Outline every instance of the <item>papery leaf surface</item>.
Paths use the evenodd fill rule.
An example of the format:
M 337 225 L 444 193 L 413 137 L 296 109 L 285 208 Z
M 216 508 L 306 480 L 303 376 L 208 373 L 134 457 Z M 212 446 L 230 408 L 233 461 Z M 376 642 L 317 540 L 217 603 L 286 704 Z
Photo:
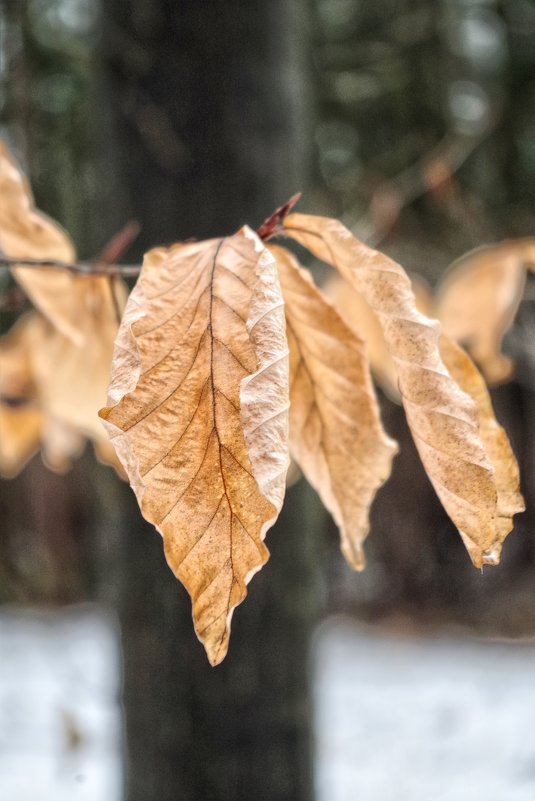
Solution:
M 309 272 L 301 268 L 294 256 L 284 248 L 274 246 L 269 249 L 276 258 L 286 311 L 287 334 L 290 350 L 290 443 L 291 451 L 309 482 L 316 490 L 340 529 L 342 553 L 354 569 L 362 569 L 365 565 L 363 543 L 369 531 L 369 509 L 377 491 L 390 474 L 392 459 L 398 447 L 385 433 L 381 423 L 363 341 L 345 324 L 332 305 L 315 286 Z
M 510 358 L 503 354 L 501 348 L 503 336 L 513 322 L 524 291 L 526 273 L 525 260 L 531 250 L 535 254 L 535 240 L 511 240 L 493 246 L 480 248 L 463 256 L 450 267 L 438 286 L 435 303 L 435 314 L 440 319 L 444 333 L 467 348 L 489 382 L 498 384 L 511 376 L 513 366 Z
M 247 226 L 231 237 L 156 249 L 146 255 L 141 275 L 130 297 L 117 338 L 107 408 L 100 411 L 145 516 L 162 534 L 167 562 L 191 595 L 195 628 L 212 664 L 220 663 L 227 651 L 233 610 L 245 597 L 247 583 L 269 558 L 263 537 L 278 515 L 283 500 L 288 462 L 288 357 L 283 304 L 274 259 Z
M 345 323 L 364 341 L 371 370 L 375 380 L 390 400 L 400 404 L 401 399 L 398 387 L 398 374 L 392 357 L 385 341 L 384 333 L 377 315 L 371 308 L 362 295 L 338 273 L 333 273 L 323 285 L 322 290 L 332 302 Z M 415 299 L 416 308 L 425 315 L 430 316 L 433 305 L 433 300 L 430 285 L 420 276 L 411 273 L 410 277 Z
M 57 223 L 35 208 L 32 191 L 26 178 L 4 142 L 0 139 L 0 251 L 9 258 L 56 260 L 72 262 L 76 256 L 74 246 L 68 235 Z M 76 341 L 81 342 L 78 326 L 77 311 L 73 302 L 73 289 L 77 277 L 64 270 L 51 268 L 41 269 L 20 266 L 12 269 L 12 274 L 36 307 L 66 336 Z
M 27 322 L 29 315 L 25 315 L 17 321 L 7 334 L 0 338 L 0 476 L 11 477 L 16 475 L 39 448 L 43 424 L 43 418 L 37 399 L 33 381 L 30 346 L 31 342 L 28 332 Z
M 417 311 L 410 280 L 401 266 L 383 254 L 368 247 L 355 238 L 342 224 L 329 218 L 293 214 L 284 219 L 285 232 L 310 250 L 314 255 L 337 268 L 345 279 L 359 291 L 378 317 L 398 374 L 398 383 L 409 426 L 426 471 L 446 510 L 457 527 L 475 566 L 496 562 L 496 547 L 501 542 L 503 528 L 498 517 L 496 475 L 479 432 L 478 410 L 475 403 L 458 385 L 449 373 L 440 356 L 439 347 L 440 325 Z
M 23 316 L 0 341 L 0 473 L 13 476 L 22 469 L 29 456 L 40 448 L 44 462 L 53 470 L 63 472 L 71 466 L 72 460 L 82 452 L 86 438 L 92 440 L 100 458 L 123 472 L 97 414 L 106 398 L 110 375 L 113 346 L 118 324 L 108 313 L 111 309 L 104 303 L 95 307 L 93 318 L 94 332 L 82 348 L 65 336 L 38 312 L 33 311 Z
M 494 555 L 494 563 L 498 563 L 503 542 L 513 527 L 512 517 L 526 509 L 520 490 L 520 478 L 518 464 L 506 432 L 496 420 L 490 396 L 483 377 L 464 349 L 444 334 L 440 338 L 440 352 L 447 369 L 459 385 L 475 402 L 478 410 L 480 436 L 484 443 L 487 454 L 494 468 L 497 493 L 497 515 L 496 522 L 497 538 L 494 548 L 494 553 L 487 553 L 486 562 L 491 562 Z

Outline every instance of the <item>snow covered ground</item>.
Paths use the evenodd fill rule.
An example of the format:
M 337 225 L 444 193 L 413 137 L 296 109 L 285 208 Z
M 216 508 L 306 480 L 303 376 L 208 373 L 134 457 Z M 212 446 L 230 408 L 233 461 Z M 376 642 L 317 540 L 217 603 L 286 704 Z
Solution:
M 114 622 L 92 607 L 63 613 L 0 612 L 0 800 L 5 801 L 120 801 L 122 777 L 121 739 L 122 727 L 120 707 L 118 702 L 120 669 L 117 631 Z
M 535 801 L 535 645 L 477 642 L 453 636 L 435 639 L 394 636 L 342 619 L 330 619 L 318 630 L 314 652 L 314 679 L 316 730 L 316 781 L 318 801 Z M 120 656 L 115 622 L 93 607 L 58 614 L 0 611 L 0 800 L 5 801 L 121 801 L 121 768 Z
M 535 801 L 535 644 L 492 643 L 457 638 L 423 639 L 388 636 L 344 619 L 333 619 L 324 624 L 318 633 L 315 651 L 316 769 L 317 801 L 498 801 Z

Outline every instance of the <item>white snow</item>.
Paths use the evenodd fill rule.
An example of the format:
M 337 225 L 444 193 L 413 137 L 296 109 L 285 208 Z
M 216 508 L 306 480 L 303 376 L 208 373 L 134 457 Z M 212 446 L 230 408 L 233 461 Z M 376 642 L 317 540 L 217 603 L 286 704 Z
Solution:
M 471 640 L 455 635 L 432 639 L 388 634 L 342 618 L 332 618 L 319 628 L 315 642 L 313 663 L 314 679 L 317 801 L 535 801 L 535 646 L 530 643 L 500 643 Z M 122 801 L 122 722 L 120 704 L 120 658 L 118 632 L 114 620 L 93 606 L 60 613 L 0 611 L 0 800 L 5 801 Z
M 471 640 L 456 636 L 423 639 L 388 635 L 341 618 L 328 620 L 317 633 L 314 658 L 316 777 L 317 801 L 499 801 L 533 801 L 535 797 L 535 645 Z
M 57 613 L 1 610 L 0 615 L 0 798 L 4 801 L 120 801 L 122 794 L 122 718 L 118 701 L 120 662 L 117 628 L 113 620 L 94 606 Z

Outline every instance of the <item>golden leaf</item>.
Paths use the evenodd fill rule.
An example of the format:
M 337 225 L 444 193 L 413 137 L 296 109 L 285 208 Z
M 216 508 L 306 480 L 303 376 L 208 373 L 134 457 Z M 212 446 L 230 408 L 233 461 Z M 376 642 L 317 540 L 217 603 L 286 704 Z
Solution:
M 495 471 L 489 459 L 479 432 L 478 412 L 474 401 L 456 384 L 439 356 L 439 324 L 417 311 L 410 281 L 402 267 L 384 255 L 362 244 L 340 223 L 332 219 L 294 214 L 284 220 L 285 232 L 297 240 L 319 258 L 336 267 L 345 279 L 359 291 L 378 317 L 398 374 L 398 383 L 408 422 L 425 469 L 446 510 L 459 530 L 474 564 L 495 563 L 497 546 L 501 542 L 503 527 L 498 521 Z
M 401 402 L 398 386 L 397 371 L 385 341 L 383 330 L 376 314 L 358 291 L 339 275 L 335 272 L 326 282 L 322 289 L 331 300 L 339 314 L 352 331 L 364 340 L 367 355 L 372 373 L 378 384 L 390 399 L 397 403 Z M 427 282 L 415 273 L 410 275 L 417 309 L 427 315 L 431 315 L 432 301 L 431 290 Z
M 334 308 L 314 285 L 309 273 L 301 268 L 290 252 L 276 246 L 269 248 L 276 259 L 286 308 L 287 333 L 290 351 L 290 445 L 292 453 L 311 485 L 315 488 L 340 529 L 342 553 L 354 569 L 363 569 L 365 562 L 362 544 L 369 531 L 369 509 L 378 489 L 390 474 L 392 459 L 397 449 L 396 444 L 383 431 L 366 358 L 364 344 L 344 323 Z
M 100 281 L 86 287 L 85 309 L 80 315 L 80 330 L 86 343 L 81 346 L 70 340 L 41 316 L 40 321 L 41 335 L 32 348 L 32 359 L 34 380 L 37 385 L 40 403 L 46 416 L 71 427 L 96 443 L 109 442 L 98 415 L 99 409 L 105 404 L 110 377 L 114 343 L 118 328 L 115 309 L 110 298 L 111 289 L 108 280 Z M 122 288 L 119 309 L 126 301 L 125 293 Z
M 447 368 L 460 387 L 475 401 L 479 415 L 479 432 L 485 446 L 486 452 L 494 468 L 497 492 L 497 511 L 496 526 L 498 537 L 495 545 L 494 562 L 498 563 L 503 542 L 512 528 L 512 516 L 525 510 L 524 500 L 520 492 L 520 479 L 518 465 L 506 433 L 496 420 L 485 381 L 468 355 L 462 348 L 447 336 L 443 335 L 440 338 L 440 354 Z M 487 556 L 487 562 L 492 561 L 490 552 Z
M 356 335 L 363 339 L 371 370 L 377 382 L 391 400 L 398 402 L 400 398 L 397 383 L 397 373 L 394 363 L 386 345 L 382 329 L 379 320 L 362 295 L 358 292 L 338 274 L 333 274 L 326 282 L 322 289 L 327 297 L 331 299 L 337 311 L 343 320 Z
M 67 338 L 36 311 L 24 315 L 0 341 L 0 473 L 13 476 L 20 471 L 29 457 L 40 447 L 44 461 L 51 469 L 62 472 L 69 468 L 73 458 L 79 456 L 83 449 L 86 437 L 92 440 L 100 458 L 122 472 L 122 468 L 115 455 L 97 414 L 105 400 L 109 381 L 114 340 L 118 325 L 109 315 L 110 307 L 104 302 L 100 307 L 95 307 L 92 318 L 94 330 L 85 347 L 80 347 Z
M 75 254 L 74 246 L 67 234 L 58 224 L 36 209 L 30 187 L 24 175 L 4 143 L 0 139 L 0 250 L 9 258 L 73 261 Z M 64 335 L 80 343 L 76 304 L 73 305 L 73 289 L 77 277 L 64 270 L 51 268 L 41 269 L 20 266 L 13 268 L 12 273 L 33 303 Z
M 463 256 L 451 266 L 440 283 L 436 296 L 435 313 L 442 323 L 444 333 L 467 347 L 488 381 L 494 383 L 503 381 L 510 377 L 512 370 L 511 360 L 501 352 L 501 343 L 505 333 L 513 321 L 523 294 L 525 282 L 525 262 L 535 255 L 535 239 L 506 241 L 489 247 L 480 248 Z
M 43 420 L 37 401 L 33 380 L 26 320 L 26 315 L 14 325 L 8 334 L 0 338 L 0 474 L 7 477 L 15 476 L 38 449 L 41 437 Z
M 16 358 L 27 366 L 42 419 L 39 438 L 45 462 L 54 469 L 63 470 L 69 466 L 72 456 L 80 454 L 86 436 L 91 438 L 105 460 L 122 470 L 110 447 L 98 417 L 98 410 L 105 403 L 114 341 L 118 326 L 117 315 L 126 302 L 126 289 L 123 282 L 103 276 L 79 275 L 63 269 L 37 266 L 13 267 L 13 275 L 42 315 L 30 315 L 20 324 L 25 336 L 17 343 Z M 70 263 L 75 259 L 74 247 L 68 236 L 58 224 L 36 209 L 28 182 L 4 144 L 0 139 L 0 250 L 11 259 L 58 260 Z M 3 405 L 4 427 L 21 443 L 20 426 L 24 409 L 7 411 Z M 18 471 L 25 460 L 15 459 L 9 471 Z M 37 429 L 34 419 L 34 442 Z
M 233 609 L 245 598 L 247 582 L 269 558 L 263 537 L 278 515 L 283 500 L 288 459 L 288 359 L 283 306 L 274 260 L 253 232 L 246 227 L 232 237 L 153 250 L 146 255 L 140 278 L 129 300 L 117 338 L 108 405 L 101 413 L 145 516 L 162 533 L 167 561 L 192 598 L 195 628 L 213 666 L 222 660 L 227 650 Z

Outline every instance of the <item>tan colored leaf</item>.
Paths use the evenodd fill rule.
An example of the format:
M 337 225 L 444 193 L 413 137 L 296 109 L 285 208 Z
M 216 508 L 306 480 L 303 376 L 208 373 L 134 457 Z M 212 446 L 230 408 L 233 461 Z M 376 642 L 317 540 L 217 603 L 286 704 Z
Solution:
M 35 208 L 30 187 L 24 175 L 4 143 L 0 139 L 0 249 L 8 258 L 19 258 L 53 260 L 72 262 L 75 256 L 74 246 L 65 231 L 56 223 Z M 36 307 L 57 326 L 64 335 L 80 342 L 77 320 L 77 311 L 72 302 L 73 288 L 77 277 L 63 270 L 50 268 L 38 269 L 27 267 L 19 267 L 12 270 L 14 276 Z
M 315 286 L 308 272 L 302 269 L 291 253 L 283 248 L 274 246 L 269 248 L 276 259 L 286 307 L 287 333 L 290 351 L 290 445 L 292 453 L 311 485 L 315 488 L 340 529 L 342 553 L 354 569 L 361 570 L 365 565 L 363 542 L 369 532 L 369 509 L 377 491 L 390 474 L 392 459 L 397 449 L 396 445 L 385 433 L 381 424 L 363 342 L 346 326 L 333 307 Z
M 0 474 L 7 477 L 15 476 L 38 449 L 41 437 L 43 420 L 41 411 L 38 405 L 33 381 L 30 354 L 26 332 L 26 317 L 22 317 L 12 328 L 7 335 L 0 338 Z
M 110 317 L 117 323 L 109 278 L 101 276 L 77 275 L 63 269 L 20 266 L 12 269 L 12 273 L 37 309 L 66 337 L 79 346 L 87 344 L 96 334 L 94 325 L 95 315 Z M 4 143 L 0 139 L 0 252 L 12 259 L 58 260 L 72 264 L 75 258 L 74 246 L 66 232 L 55 222 L 35 208 L 32 192 L 24 175 Z M 119 298 L 124 294 L 122 283 L 115 280 L 115 287 Z
M 479 433 L 479 423 L 476 405 L 451 377 L 440 357 L 438 342 L 440 326 L 417 311 L 409 278 L 401 266 L 382 254 L 362 244 L 340 223 L 332 219 L 294 214 L 287 217 L 284 223 L 286 232 L 306 247 L 319 258 L 335 266 L 346 280 L 360 292 L 378 317 L 398 374 L 398 382 L 408 422 L 424 466 L 445 508 L 457 527 L 475 565 L 495 562 L 497 544 L 501 541 L 502 525 L 497 522 L 497 493 L 494 469 L 489 460 Z
M 392 358 L 386 345 L 382 329 L 379 320 L 361 294 L 338 274 L 333 274 L 322 288 L 328 298 L 330 298 L 339 314 L 352 331 L 364 341 L 371 369 L 376 380 L 390 399 L 396 401 L 400 399 L 397 383 L 397 372 Z
M 46 416 L 72 428 L 96 443 L 109 442 L 98 415 L 99 410 L 106 402 L 108 384 L 110 379 L 114 342 L 118 328 L 115 309 L 110 299 L 110 286 L 108 281 L 101 281 L 87 287 L 86 307 L 84 314 L 80 314 L 80 329 L 86 343 L 81 347 L 65 336 L 45 319 L 40 317 L 40 338 L 36 337 L 32 352 L 32 369 L 41 405 Z M 119 307 L 124 306 L 126 299 L 121 288 L 121 297 L 118 301 Z
M 0 423 L 1 427 L 0 472 L 13 475 L 20 471 L 29 457 L 40 448 L 45 463 L 54 470 L 64 472 L 82 451 L 87 437 L 92 440 L 99 452 L 99 457 L 123 472 L 97 414 L 105 401 L 109 382 L 114 341 L 118 326 L 114 309 L 107 294 L 97 296 L 96 290 L 110 293 L 108 281 L 96 284 L 87 300 L 92 302 L 92 312 L 82 319 L 88 343 L 82 347 L 75 344 L 37 312 L 25 314 L 0 342 Z M 126 300 L 123 294 L 117 301 L 120 307 Z
M 11 408 L 7 399 L 0 399 L 0 475 L 7 478 L 11 478 L 17 475 L 24 467 L 29 460 L 38 450 L 41 436 L 42 424 L 42 414 L 34 407 Z
M 398 379 L 395 365 L 386 344 L 382 328 L 377 316 L 359 292 L 338 274 L 334 273 L 326 282 L 322 289 L 331 300 L 339 314 L 352 331 L 363 339 L 371 369 L 376 381 L 390 399 L 397 403 L 401 402 L 397 383 Z M 414 274 L 410 274 L 417 309 L 427 315 L 432 308 L 432 296 L 430 287 L 425 280 Z
M 448 270 L 437 291 L 435 313 L 442 323 L 444 333 L 467 347 L 489 382 L 500 382 L 510 377 L 512 370 L 512 361 L 501 352 L 502 338 L 514 319 L 524 290 L 525 280 L 525 263 L 535 250 L 535 240 L 512 240 L 473 251 L 456 261 Z
M 497 493 L 497 516 L 496 523 L 498 538 L 495 547 L 494 562 L 498 564 L 503 541 L 512 528 L 512 518 L 514 514 L 524 511 L 525 507 L 520 490 L 520 479 L 518 465 L 506 433 L 496 420 L 485 381 L 468 355 L 462 348 L 447 336 L 440 336 L 440 354 L 447 368 L 460 387 L 475 401 L 479 415 L 480 435 L 484 443 L 487 454 L 495 470 Z M 491 553 L 486 560 L 491 562 Z
M 0 474 L 11 478 L 20 472 L 30 457 L 40 449 L 45 463 L 54 471 L 63 472 L 71 466 L 72 459 L 81 454 L 85 441 L 80 432 L 60 418 L 54 417 L 50 410 L 43 407 L 42 389 L 36 381 L 35 363 L 40 362 L 48 346 L 49 336 L 65 339 L 38 313 L 32 312 L 21 317 L 5 336 L 0 339 Z M 94 408 L 93 416 L 97 416 Z
M 227 652 L 232 612 L 246 595 L 246 585 L 269 557 L 263 538 L 277 516 L 282 503 L 287 467 L 288 354 L 284 325 L 284 312 L 274 260 L 251 230 L 245 227 L 232 237 L 155 249 L 146 255 L 141 275 L 129 300 L 117 338 L 108 406 L 101 413 L 145 516 L 162 533 L 167 562 L 192 596 L 195 629 L 206 648 L 211 664 L 218 664 Z

